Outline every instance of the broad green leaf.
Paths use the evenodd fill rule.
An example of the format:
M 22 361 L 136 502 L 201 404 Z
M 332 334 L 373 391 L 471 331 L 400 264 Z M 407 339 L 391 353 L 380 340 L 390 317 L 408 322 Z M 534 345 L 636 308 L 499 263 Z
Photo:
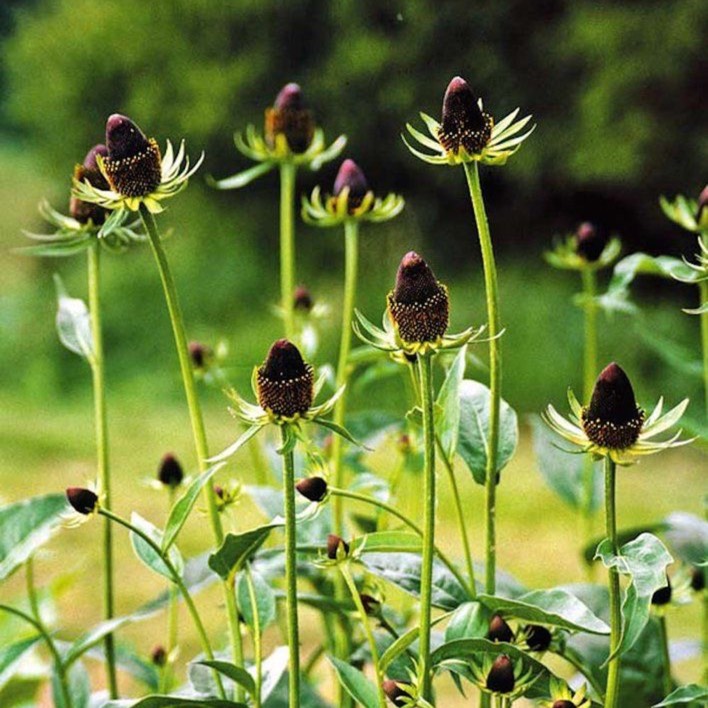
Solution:
M 664 534 L 665 539 L 673 551 L 681 560 L 694 565 L 698 565 L 708 561 L 708 521 L 687 512 L 674 512 L 663 521 L 666 526 Z
M 236 666 L 230 662 L 222 661 L 211 661 L 203 660 L 196 663 L 215 670 L 243 687 L 250 695 L 254 696 L 256 691 L 255 681 L 252 677 L 244 668 Z
M 137 557 L 149 568 L 155 572 L 171 580 L 172 574 L 159 553 L 142 538 L 131 531 L 130 536 L 133 549 Z M 159 529 L 139 515 L 134 512 L 131 516 L 131 524 L 142 532 L 156 543 L 161 548 L 163 536 Z M 178 574 L 182 574 L 184 564 L 181 555 L 176 547 L 172 546 L 166 554 Z
M 212 477 L 226 463 L 220 463 L 211 467 L 195 479 L 184 493 L 171 509 L 165 528 L 162 544 L 163 551 L 167 551 L 174 542 L 185 523 L 202 489 Z
M 488 630 L 491 613 L 482 603 L 474 602 L 467 602 L 459 606 L 452 616 L 445 630 L 445 643 L 459 639 L 474 638 L 485 637 Z
M 382 531 L 368 534 L 355 538 L 351 543 L 351 552 L 357 551 L 360 553 L 373 553 L 420 552 L 422 549 L 422 541 L 420 536 L 414 533 L 402 531 Z
M 240 611 L 246 624 L 253 630 L 255 629 L 254 615 L 257 611 L 260 632 L 262 633 L 276 618 L 276 597 L 272 588 L 261 575 L 252 569 L 251 574 L 256 602 L 256 609 L 252 605 L 248 580 L 246 572 L 239 572 L 236 581 L 236 590 Z
M 477 483 L 484 486 L 489 447 L 489 425 L 491 393 L 488 387 L 477 381 L 463 380 L 460 385 L 460 425 L 457 451 L 468 467 Z M 516 412 L 502 399 L 500 410 L 500 419 L 499 438 L 496 471 L 500 472 L 513 456 L 518 442 L 518 425 Z
M 466 362 L 467 347 L 463 346 L 456 356 L 447 372 L 446 377 L 440 389 L 437 400 L 439 414 L 436 423 L 436 432 L 438 436 L 443 450 L 447 458 L 452 460 L 457 449 L 460 425 L 460 386 L 463 380 Z
M 558 627 L 572 631 L 581 631 L 593 634 L 609 634 L 610 629 L 605 622 L 598 617 L 581 601 L 571 593 L 561 588 L 547 590 L 534 590 L 514 599 L 510 599 L 481 594 L 477 599 L 493 614 L 500 614 L 517 618 L 533 624 L 540 624 Z
M 675 690 L 661 702 L 654 705 L 653 708 L 662 708 L 666 706 L 689 705 L 694 704 L 696 708 L 700 706 L 708 704 L 708 686 L 703 686 L 696 684 L 689 684 L 680 687 Z
M 69 508 L 64 494 L 52 494 L 31 498 L 15 503 L 0 507 L 0 581 L 6 579 L 38 549 L 47 542 L 60 527 L 62 513 L 66 512 Z
M 209 557 L 209 567 L 225 580 L 238 570 L 243 561 L 250 558 L 266 540 L 273 530 L 282 526 L 278 523 L 265 525 L 237 534 L 227 534 L 220 548 Z
M 633 646 L 649 620 L 651 600 L 653 593 L 666 585 L 666 568 L 673 560 L 663 543 L 653 534 L 643 533 L 636 539 L 622 546 L 618 555 L 614 554 L 609 539 L 605 539 L 598 547 L 596 557 L 601 559 L 606 568 L 616 568 L 619 573 L 629 577 L 629 585 L 625 588 L 622 606 L 622 634 L 616 653 L 621 655 Z
M 649 524 L 618 530 L 617 535 L 617 540 L 619 547 L 635 539 L 643 533 L 660 533 L 665 531 L 668 527 L 666 522 L 657 522 L 659 523 Z M 596 552 L 599 545 L 603 540 L 604 536 L 597 537 L 588 542 L 583 549 L 582 553 L 585 560 L 590 566 L 596 558 Z
M 625 291 L 638 275 L 652 275 L 667 278 L 675 278 L 690 282 L 694 282 L 700 275 L 681 259 L 667 256 L 652 256 L 639 252 L 630 255 L 620 260 L 614 268 L 608 291 Z
M 590 502 L 590 510 L 595 511 L 599 508 L 603 498 L 603 477 L 600 463 L 592 462 L 588 455 L 576 454 L 566 451 L 569 446 L 561 437 L 556 434 L 536 416 L 530 416 L 533 438 L 533 444 L 537 462 L 541 474 L 548 485 L 559 497 L 573 509 L 585 509 L 587 502 L 586 476 L 588 472 L 588 465 L 592 465 L 592 480 Z
M 356 701 L 365 708 L 379 708 L 379 702 L 377 688 L 360 671 L 349 664 L 334 657 L 327 657 L 335 670 L 338 680 L 351 696 Z
M 0 647 L 0 691 L 10 681 L 18 667 L 24 655 L 34 647 L 42 639 L 42 635 L 35 635 L 6 646 Z
M 94 351 L 90 317 L 88 309 L 83 301 L 77 298 L 69 297 L 59 276 L 55 276 L 55 280 L 58 302 L 58 307 L 56 317 L 56 325 L 59 338 L 62 344 L 71 351 L 81 356 L 91 363 L 93 359 Z
M 389 644 L 385 650 L 380 656 L 380 666 L 382 672 L 386 672 L 401 654 L 410 648 L 419 638 L 419 627 L 415 626 L 399 636 L 396 640 Z M 431 626 L 435 625 L 446 620 L 451 617 L 453 613 L 445 613 L 432 619 Z

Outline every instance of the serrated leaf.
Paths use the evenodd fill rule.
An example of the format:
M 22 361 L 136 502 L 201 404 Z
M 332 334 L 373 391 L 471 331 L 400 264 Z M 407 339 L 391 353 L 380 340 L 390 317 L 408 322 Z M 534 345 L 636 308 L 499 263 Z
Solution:
M 436 422 L 436 432 L 438 436 L 443 450 L 448 459 L 452 459 L 457 449 L 460 425 L 460 388 L 464 375 L 466 363 L 467 346 L 465 345 L 459 351 L 448 370 L 444 381 L 440 389 L 437 399 L 439 413 Z
M 379 704 L 378 693 L 376 688 L 360 671 L 349 664 L 334 657 L 327 657 L 335 670 L 338 679 L 342 685 L 347 691 L 351 697 L 365 708 L 378 708 Z
M 696 684 L 689 684 L 680 687 L 675 690 L 665 698 L 660 703 L 654 704 L 653 708 L 662 708 L 666 706 L 674 706 L 681 705 L 690 706 L 692 703 L 697 708 L 708 703 L 708 686 L 703 686 Z
M 209 567 L 225 580 L 238 570 L 241 564 L 252 556 L 259 547 L 263 544 L 274 529 L 280 528 L 282 524 L 268 524 L 237 534 L 227 534 L 220 548 L 209 557 Z
M 137 557 L 150 569 L 168 579 L 173 580 L 172 574 L 159 553 L 142 538 L 131 531 L 130 536 L 133 549 Z M 131 524 L 146 535 L 160 547 L 162 546 L 163 535 L 159 529 L 134 511 L 131 516 Z M 178 574 L 182 575 L 184 564 L 181 555 L 176 547 L 172 546 L 166 554 Z
M 236 590 L 238 601 L 238 606 L 245 622 L 251 629 L 255 631 L 255 613 L 257 612 L 259 623 L 259 629 L 261 633 L 276 619 L 276 598 L 273 590 L 264 578 L 254 570 L 250 570 L 255 593 L 256 607 L 252 604 L 249 589 L 248 579 L 245 572 L 238 573 L 236 584 Z
M 62 344 L 71 351 L 81 356 L 90 362 L 93 360 L 94 350 L 90 316 L 87 306 L 81 299 L 69 297 L 59 277 L 55 275 L 55 280 L 57 292 L 58 307 L 56 317 L 56 325 L 59 338 Z

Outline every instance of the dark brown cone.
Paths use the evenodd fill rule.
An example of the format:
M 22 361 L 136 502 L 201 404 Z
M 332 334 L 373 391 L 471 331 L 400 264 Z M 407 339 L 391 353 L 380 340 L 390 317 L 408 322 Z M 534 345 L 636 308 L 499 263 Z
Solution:
M 206 368 L 207 360 L 211 356 L 212 352 L 211 348 L 197 341 L 191 341 L 188 345 L 189 354 L 193 365 L 195 369 L 202 369 Z
M 550 645 L 552 640 L 552 634 L 546 627 L 539 625 L 528 625 L 526 628 L 526 639 L 528 646 L 531 651 L 546 651 Z
M 570 700 L 564 699 L 558 699 L 552 704 L 552 708 L 577 708 L 575 703 Z
M 691 587 L 695 592 L 699 592 L 705 589 L 705 569 L 698 567 L 693 567 L 691 573 Z
M 348 554 L 349 550 L 349 544 L 344 541 L 341 537 L 335 534 L 328 534 L 327 539 L 327 557 L 332 560 L 337 560 L 337 551 L 340 545 L 343 547 L 345 554 Z
M 391 319 L 397 327 L 402 340 L 409 343 L 434 341 L 443 336 L 447 328 L 449 320 L 449 300 L 446 286 L 436 280 L 433 273 L 425 261 L 416 253 L 411 251 L 404 256 L 398 268 L 395 288 L 388 296 L 388 311 Z
M 184 475 L 182 467 L 173 454 L 167 452 L 163 457 L 160 463 L 157 476 L 159 481 L 164 485 L 170 487 L 177 487 L 182 482 Z
M 405 699 L 411 697 L 397 684 L 403 682 L 397 682 L 390 679 L 383 680 L 382 686 L 384 693 L 394 706 L 400 707 L 406 705 Z
M 351 159 L 347 159 L 341 164 L 334 183 L 333 192 L 334 196 L 339 196 L 345 188 L 349 187 L 348 198 L 348 210 L 351 212 L 359 206 L 369 190 L 368 182 L 363 172 L 355 162 Z
M 69 503 L 75 511 L 84 515 L 88 515 L 95 511 L 98 504 L 98 496 L 92 491 L 85 488 L 71 487 L 66 489 L 66 496 Z
M 285 135 L 290 150 L 294 153 L 304 153 L 311 144 L 315 128 L 313 113 L 305 107 L 300 86 L 294 82 L 283 87 L 276 98 L 273 107 L 265 110 L 265 135 L 266 141 L 271 148 L 275 147 L 277 134 Z
M 578 228 L 576 232 L 576 253 L 589 262 L 594 262 L 599 259 L 607 243 L 607 238 L 603 232 L 590 222 L 583 222 Z
M 515 680 L 513 666 L 510 658 L 506 655 L 500 655 L 494 662 L 487 677 L 486 684 L 487 689 L 496 693 L 507 694 L 512 692 L 515 686 Z
M 644 421 L 644 413 L 637 406 L 632 386 L 626 374 L 614 361 L 606 367 L 597 378 L 590 403 L 582 412 L 582 422 L 584 430 L 590 441 L 599 446 L 610 449 L 621 450 L 632 446 L 638 438 Z
M 672 597 L 672 588 L 670 580 L 667 575 L 666 579 L 667 585 L 654 592 L 651 599 L 651 603 L 656 606 L 663 606 L 669 603 Z
M 457 153 L 462 146 L 468 153 L 475 154 L 481 153 L 490 140 L 493 124 L 493 120 L 490 115 L 483 113 L 479 107 L 477 99 L 472 90 L 465 80 L 460 77 L 454 77 L 448 85 L 443 101 L 441 125 L 438 135 L 439 142 L 446 151 Z
M 487 634 L 487 639 L 496 642 L 513 642 L 514 638 L 514 634 L 507 622 L 498 614 L 491 617 Z
M 106 157 L 108 153 L 105 145 L 99 144 L 91 148 L 85 158 L 83 164 L 75 166 L 73 177 L 80 182 L 88 181 L 93 186 L 99 189 L 108 189 L 109 185 L 98 166 L 96 156 Z M 98 205 L 83 201 L 71 196 L 69 208 L 71 216 L 81 223 L 86 223 L 90 220 L 97 225 L 104 224 L 108 212 Z
M 297 491 L 308 500 L 314 502 L 320 502 L 325 498 L 327 491 L 327 483 L 322 477 L 314 476 L 300 480 L 296 485 Z
M 296 346 L 287 340 L 281 339 L 273 344 L 263 365 L 257 371 L 257 392 L 260 405 L 274 415 L 287 418 L 306 413 L 312 404 L 314 396 L 314 376 L 312 367 L 304 362 L 300 353 Z
M 104 160 L 104 166 L 111 188 L 123 196 L 130 197 L 146 196 L 155 190 L 161 181 L 161 154 L 155 139 L 148 139 L 132 120 L 119 114 L 114 114 L 109 117 L 106 127 L 106 141 L 109 156 Z
M 165 649 L 162 645 L 156 645 L 151 652 L 151 660 L 154 665 L 160 667 L 164 667 L 167 662 L 167 653 Z
M 304 286 L 301 285 L 296 287 L 293 296 L 293 303 L 296 310 L 307 312 L 311 311 L 313 304 L 313 300 L 310 291 Z

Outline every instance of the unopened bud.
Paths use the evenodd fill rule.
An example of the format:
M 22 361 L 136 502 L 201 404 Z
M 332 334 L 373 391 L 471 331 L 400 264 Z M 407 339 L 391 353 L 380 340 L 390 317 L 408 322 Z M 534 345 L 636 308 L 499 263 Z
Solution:
M 349 544 L 344 541 L 341 537 L 335 534 L 329 534 L 327 537 L 327 557 L 332 560 L 336 560 L 338 551 L 341 545 L 345 555 L 349 553 Z
M 189 354 L 194 368 L 198 370 L 202 370 L 206 368 L 209 360 L 213 353 L 210 347 L 196 341 L 191 341 L 188 345 Z
M 167 452 L 163 457 L 160 463 L 157 476 L 159 481 L 164 485 L 170 487 L 176 487 L 180 485 L 184 477 L 184 473 L 182 467 L 173 454 Z
M 402 706 L 406 706 L 407 702 L 405 699 L 410 699 L 410 694 L 405 691 L 399 684 L 403 685 L 403 682 L 397 682 L 390 679 L 383 680 L 382 686 L 384 693 L 394 706 L 400 707 Z
M 161 645 L 157 645 L 152 649 L 151 654 L 151 660 L 154 665 L 160 667 L 164 667 L 167 662 L 167 653 L 165 648 Z
M 510 658 L 506 655 L 500 655 L 493 663 L 486 680 L 486 685 L 487 689 L 495 693 L 508 694 L 514 690 L 515 684 L 514 669 Z
M 313 306 L 313 300 L 310 291 L 304 286 L 300 285 L 295 288 L 293 300 L 294 309 L 304 312 L 309 312 Z
M 286 339 L 280 339 L 273 344 L 264 363 L 257 371 L 257 387 L 258 399 L 262 408 L 278 417 L 288 418 L 305 413 L 311 407 L 314 396 L 314 376 L 312 367 L 305 363 L 297 347 Z
M 334 196 L 339 196 L 344 189 L 348 187 L 348 209 L 350 213 L 359 206 L 369 190 L 368 184 L 364 174 L 357 164 L 352 159 L 345 159 L 341 165 L 337 174 L 334 184 L 333 192 Z
M 94 187 L 100 189 L 108 189 L 109 185 L 100 170 L 97 161 L 97 156 L 107 157 L 108 152 L 106 145 L 98 144 L 90 149 L 81 165 L 77 165 L 74 170 L 74 178 L 80 182 L 88 181 Z M 81 223 L 86 223 L 90 220 L 97 225 L 103 224 L 107 214 L 106 210 L 95 204 L 83 201 L 75 197 L 70 198 L 70 215 Z
M 547 650 L 551 643 L 552 639 L 552 634 L 546 627 L 539 625 L 528 625 L 526 628 L 526 638 L 527 644 L 530 650 L 539 652 Z
M 88 515 L 94 512 L 98 506 L 98 497 L 96 493 L 86 488 L 71 487 L 66 489 L 66 496 L 69 503 L 75 511 L 84 515 Z
M 313 502 L 319 502 L 323 500 L 327 493 L 327 482 L 322 477 L 314 476 L 300 480 L 296 485 L 297 491 L 304 497 Z
M 312 112 L 305 107 L 300 86 L 295 83 L 288 83 L 279 93 L 272 108 L 265 109 L 265 139 L 271 148 L 275 147 L 277 135 L 284 135 L 290 149 L 294 153 L 304 153 L 310 145 L 314 134 L 315 125 Z
M 487 639 L 496 642 L 513 642 L 514 638 L 514 634 L 509 625 L 500 615 L 496 614 L 490 619 L 487 635 Z
M 492 118 L 481 110 L 477 99 L 468 83 L 459 76 L 451 80 L 446 90 L 443 101 L 441 124 L 437 139 L 445 150 L 457 154 L 462 147 L 469 154 L 480 154 L 490 140 L 493 124 Z
M 588 262 L 594 262 L 599 259 L 606 245 L 607 241 L 606 237 L 603 232 L 590 222 L 583 222 L 578 228 L 576 234 L 576 252 Z

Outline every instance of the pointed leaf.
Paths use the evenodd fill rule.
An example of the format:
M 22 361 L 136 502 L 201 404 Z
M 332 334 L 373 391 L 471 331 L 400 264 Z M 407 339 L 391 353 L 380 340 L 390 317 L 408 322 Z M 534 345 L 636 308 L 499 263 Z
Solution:
M 422 549 L 422 542 L 421 538 L 418 534 L 401 531 L 383 531 L 368 534 L 355 538 L 351 544 L 351 552 L 357 551 L 360 553 L 373 553 L 420 552 Z
M 347 691 L 351 697 L 365 708 L 379 708 L 379 702 L 377 689 L 360 671 L 349 664 L 334 657 L 327 657 L 335 670 L 338 679 L 342 685 Z
M 706 705 L 708 702 L 708 686 L 703 686 L 696 684 L 690 684 L 679 687 L 660 702 L 654 705 L 653 708 L 662 708 L 666 706 L 690 705 L 695 704 L 696 708 L 701 705 Z
M 203 660 L 196 663 L 213 669 L 245 688 L 250 695 L 254 696 L 256 691 L 255 681 L 252 677 L 244 668 L 236 666 L 230 662 L 222 661 L 211 661 Z
M 243 187 L 270 171 L 275 167 L 275 163 L 267 161 L 258 164 L 231 177 L 220 180 L 216 180 L 211 177 L 207 177 L 207 181 L 212 187 L 222 190 L 235 189 Z
M 256 608 L 253 607 L 249 590 L 248 579 L 245 572 L 238 573 L 236 584 L 236 590 L 240 611 L 246 624 L 253 630 L 255 629 L 254 615 L 257 611 L 259 626 L 261 634 L 276 618 L 276 600 L 274 591 L 265 579 L 254 570 L 250 570 L 255 593 Z
M 0 693 L 5 685 L 11 680 L 21 661 L 24 655 L 43 639 L 42 635 L 36 635 L 0 648 Z
M 155 572 L 171 580 L 173 579 L 172 574 L 162 558 L 145 540 L 131 531 L 130 536 L 133 549 L 137 557 L 149 568 Z M 134 511 L 131 517 L 131 524 L 143 532 L 156 543 L 161 548 L 163 537 L 162 532 Z M 184 566 L 182 556 L 174 545 L 167 553 L 169 559 L 177 572 L 181 575 Z
M 266 540 L 273 530 L 281 527 L 281 524 L 268 524 L 237 534 L 227 534 L 220 548 L 209 557 L 209 567 L 225 580 L 238 570 L 242 562 L 251 557 Z
M 439 413 L 436 422 L 436 432 L 439 437 L 441 445 L 447 458 L 451 460 L 457 449 L 460 424 L 460 386 L 463 380 L 466 361 L 467 347 L 463 346 L 458 353 L 448 371 L 437 398 L 437 403 L 439 407 Z
M 457 608 L 451 618 L 445 630 L 445 641 L 447 642 L 459 639 L 486 637 L 489 627 L 489 621 L 491 617 L 491 613 L 484 604 L 477 602 L 466 602 Z

